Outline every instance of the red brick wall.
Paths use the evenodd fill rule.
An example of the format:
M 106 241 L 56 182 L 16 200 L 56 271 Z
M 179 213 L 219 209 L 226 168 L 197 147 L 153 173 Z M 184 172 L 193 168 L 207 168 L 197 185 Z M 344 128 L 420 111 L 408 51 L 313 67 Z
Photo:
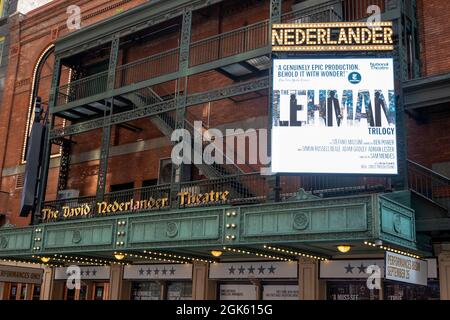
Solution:
M 450 25 L 450 17 L 449 2 L 440 0 L 417 0 L 418 10 L 418 16 L 421 45 L 422 71 L 424 76 L 430 76 L 440 74 L 444 74 L 450 72 L 450 39 L 449 35 Z
M 66 25 L 67 15 L 66 10 L 69 5 L 77 5 L 81 7 L 82 19 L 82 27 L 104 19 L 142 3 L 147 0 L 56 0 L 28 14 L 19 24 L 18 20 L 11 19 L 12 26 L 10 34 L 11 48 L 3 101 L 0 110 L 0 169 L 15 167 L 21 165 L 23 143 L 24 139 L 31 91 L 31 83 L 34 67 L 43 51 L 51 45 L 59 37 L 63 36 L 69 32 Z M 21 193 L 22 189 L 16 189 L 17 175 L 11 176 L 3 176 L 0 172 L 1 178 L 1 190 L 10 193 L 9 207 L 7 211 L 8 219 L 12 224 L 25 225 L 29 224 L 29 219 L 19 218 L 18 213 Z M 48 99 L 53 65 L 52 59 L 49 59 L 42 72 L 39 93 L 45 103 Z M 48 195 L 50 199 L 55 198 L 58 173 L 58 169 L 51 169 L 49 174 Z M 63 75 L 62 81 L 66 81 Z
M 438 113 L 430 114 L 429 117 L 425 123 L 418 122 L 413 119 L 409 119 L 408 124 L 408 155 L 409 159 L 425 166 L 431 168 L 433 163 L 450 162 L 450 115 L 449 111 L 444 113 Z
M 447 31 L 450 30 L 450 14 L 448 1 L 434 0 L 417 0 L 418 12 L 417 12 L 421 45 L 421 52 L 422 74 L 425 77 L 448 73 L 450 72 L 450 38 Z M 407 122 L 408 130 L 408 158 L 425 166 L 431 168 L 434 163 L 446 162 L 450 161 L 450 112 L 441 112 L 439 113 L 429 113 L 425 115 L 425 121 L 418 122 L 409 116 Z

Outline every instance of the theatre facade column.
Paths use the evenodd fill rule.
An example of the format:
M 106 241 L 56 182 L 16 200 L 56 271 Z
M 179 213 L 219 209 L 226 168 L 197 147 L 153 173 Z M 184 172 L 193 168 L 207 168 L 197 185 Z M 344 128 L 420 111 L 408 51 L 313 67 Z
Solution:
M 212 300 L 216 299 L 216 282 L 209 279 L 209 264 L 201 262 L 194 262 L 193 266 L 192 293 L 192 300 Z
M 439 253 L 438 258 L 439 269 L 440 289 L 441 300 L 450 300 L 450 251 L 443 251 Z
M 54 281 L 54 269 L 52 268 L 45 268 L 44 270 L 41 288 L 40 300 L 52 300 L 52 289 Z
M 323 284 L 319 280 L 319 266 L 318 262 L 312 259 L 304 258 L 300 258 L 298 268 L 299 266 L 298 282 L 299 280 L 299 300 L 319 300 L 323 299 L 325 295 L 324 288 Z
M 123 266 L 119 265 L 111 265 L 110 270 L 110 290 L 109 299 L 112 300 L 120 300 L 125 298 L 126 284 L 124 284 L 123 275 Z

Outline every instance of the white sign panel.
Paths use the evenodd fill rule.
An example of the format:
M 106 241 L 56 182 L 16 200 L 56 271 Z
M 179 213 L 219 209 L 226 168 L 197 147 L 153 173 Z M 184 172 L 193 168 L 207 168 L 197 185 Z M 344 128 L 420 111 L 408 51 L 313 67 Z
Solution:
M 262 279 L 279 278 L 288 278 L 292 279 L 297 278 L 298 270 L 296 262 L 253 262 L 251 263 L 218 263 L 210 265 L 210 279 L 247 279 L 258 278 Z
M 375 265 L 380 267 L 381 277 L 384 277 L 385 265 L 385 261 L 382 259 L 376 260 L 336 260 L 320 261 L 320 278 L 327 279 L 363 278 L 367 278 L 369 275 L 365 273 L 366 268 L 371 265 Z M 431 259 L 426 259 L 428 265 L 427 269 L 428 273 L 427 277 L 431 279 L 438 278 L 437 269 L 437 262 L 435 258 Z
M 368 278 L 370 274 L 366 272 L 369 266 L 378 266 L 380 269 L 380 277 L 384 277 L 384 262 L 383 258 L 378 260 L 336 260 L 320 261 L 320 278 L 329 279 L 337 278 L 342 279 L 355 279 Z
M 252 285 L 221 285 L 220 288 L 220 300 L 256 300 L 257 298 L 256 294 L 257 296 L 256 286 Z
M 102 266 L 81 266 L 80 271 L 81 279 L 86 280 L 105 280 L 110 279 L 110 267 Z M 66 280 L 69 276 L 73 275 L 73 269 L 71 274 L 67 267 L 60 268 L 55 268 L 55 280 Z
M 146 280 L 167 279 L 192 279 L 192 264 L 157 264 L 153 265 L 128 265 L 124 267 L 124 279 Z
M 263 300 L 299 300 L 299 286 L 297 285 L 265 285 L 263 288 Z
M 428 278 L 431 279 L 436 279 L 438 278 L 437 265 L 437 259 L 433 258 L 429 258 L 431 259 L 424 259 L 427 261 L 428 265 Z
M 8 266 L 0 265 L 0 282 L 8 282 L 41 284 L 43 276 L 43 269 L 39 269 L 20 267 Z
M 427 286 L 428 265 L 427 261 L 413 258 L 406 256 L 390 252 L 386 252 L 386 279 L 391 280 L 408 283 Z
M 359 174 L 397 174 L 396 117 L 396 97 L 394 87 L 394 68 L 393 59 L 366 58 L 356 59 L 284 59 L 274 60 L 272 154 L 272 171 L 283 173 L 336 173 Z

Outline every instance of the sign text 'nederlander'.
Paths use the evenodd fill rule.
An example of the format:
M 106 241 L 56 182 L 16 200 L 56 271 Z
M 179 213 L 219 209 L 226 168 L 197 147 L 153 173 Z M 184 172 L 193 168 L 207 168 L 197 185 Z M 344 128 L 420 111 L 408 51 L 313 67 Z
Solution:
M 273 51 L 362 51 L 366 50 L 373 51 L 390 51 L 394 49 L 393 44 L 393 33 L 392 22 L 376 22 L 372 23 L 356 22 L 345 22 L 341 23 L 310 23 L 288 24 L 274 24 L 272 30 L 272 47 Z

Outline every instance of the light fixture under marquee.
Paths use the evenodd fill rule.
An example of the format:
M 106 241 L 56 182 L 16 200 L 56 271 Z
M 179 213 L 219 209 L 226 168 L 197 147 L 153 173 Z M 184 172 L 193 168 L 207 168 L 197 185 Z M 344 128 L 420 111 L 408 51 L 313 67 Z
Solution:
M 211 255 L 217 258 L 218 258 L 222 256 L 223 252 L 219 250 L 212 250 L 211 253 Z
M 41 257 L 40 259 L 43 263 L 47 263 L 52 259 L 49 257 Z
M 125 258 L 125 255 L 124 255 L 120 253 L 115 253 L 114 256 L 116 260 L 121 261 Z
M 344 245 L 339 245 L 337 246 L 337 250 L 342 253 L 348 253 L 351 249 L 352 247 L 350 245 L 342 244 Z

